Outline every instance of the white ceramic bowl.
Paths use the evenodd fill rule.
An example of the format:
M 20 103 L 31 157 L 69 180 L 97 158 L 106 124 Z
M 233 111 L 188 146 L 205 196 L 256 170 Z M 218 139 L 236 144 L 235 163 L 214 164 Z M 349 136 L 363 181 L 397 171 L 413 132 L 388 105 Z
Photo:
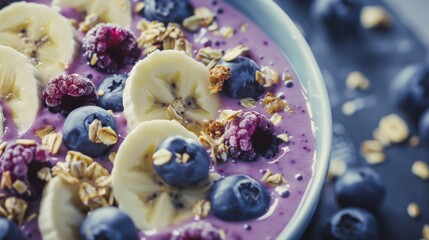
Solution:
M 316 139 L 317 144 L 316 149 L 316 155 L 312 178 L 301 202 L 292 219 L 277 238 L 279 240 L 288 239 L 299 239 L 305 230 L 312 217 L 319 200 L 320 194 L 322 189 L 329 164 L 329 157 L 332 134 L 332 123 L 331 112 L 327 92 L 321 72 L 315 59 L 306 41 L 296 26 L 283 10 L 272 1 L 264 0 L 225 0 L 230 4 L 246 15 L 256 24 L 271 38 L 284 53 L 299 77 L 302 85 L 308 96 L 310 108 L 314 122 Z

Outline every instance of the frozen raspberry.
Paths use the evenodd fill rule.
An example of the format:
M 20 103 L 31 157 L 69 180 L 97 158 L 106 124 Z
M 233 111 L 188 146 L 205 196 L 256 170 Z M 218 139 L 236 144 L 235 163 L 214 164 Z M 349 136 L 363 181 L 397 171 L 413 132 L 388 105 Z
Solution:
M 64 115 L 68 115 L 71 111 L 79 107 L 89 105 L 95 105 L 96 101 L 96 97 L 95 86 L 90 80 L 84 77 L 77 74 L 73 74 L 71 75 L 62 75 L 58 76 L 50 81 L 46 89 L 44 90 L 43 95 L 46 104 L 49 110 L 54 113 L 59 112 Z
M 171 240 L 223 240 L 225 239 L 223 231 L 218 229 L 214 227 L 209 223 L 205 222 L 193 222 L 186 225 L 181 229 L 179 233 L 172 236 Z
M 12 177 L 19 179 L 25 179 L 27 175 L 28 171 L 28 165 L 34 161 L 41 163 L 46 160 L 45 150 L 41 149 L 39 145 L 36 144 L 32 145 L 25 145 L 14 143 L 6 148 L 5 152 L 1 155 L 0 160 L 1 165 L 0 170 L 2 172 L 9 171 L 12 175 Z
M 99 24 L 88 32 L 83 40 L 83 47 L 84 55 L 87 59 L 91 67 L 95 68 L 99 71 L 109 73 L 116 73 L 117 70 L 129 64 L 133 64 L 138 58 L 141 52 L 138 47 L 137 42 L 133 34 L 129 31 L 117 25 L 111 24 Z
M 229 148 L 229 153 L 232 158 L 247 161 L 255 161 L 257 154 L 261 154 L 267 157 L 273 157 L 274 151 L 273 153 L 269 153 L 272 148 L 274 127 L 271 121 L 263 115 L 257 112 L 251 111 L 253 112 L 244 112 L 239 114 L 230 122 L 226 125 L 225 132 L 225 143 Z

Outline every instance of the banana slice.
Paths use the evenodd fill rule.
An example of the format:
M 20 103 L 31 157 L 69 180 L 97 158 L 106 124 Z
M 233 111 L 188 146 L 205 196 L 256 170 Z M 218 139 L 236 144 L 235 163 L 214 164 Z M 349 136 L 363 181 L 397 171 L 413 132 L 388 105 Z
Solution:
M 97 18 L 97 21 L 107 23 L 115 23 L 128 28 L 131 24 L 132 19 L 131 12 L 131 5 L 130 0 L 53 0 L 52 3 L 53 6 L 66 7 L 71 7 L 75 9 L 80 12 L 85 12 L 89 16 L 93 16 Z
M 198 137 L 175 121 L 163 120 L 155 120 L 142 123 L 129 133 L 120 147 L 116 156 L 114 166 L 112 172 L 112 179 L 113 193 L 117 201 L 119 207 L 129 215 L 140 230 L 152 230 L 169 226 L 172 224 L 176 224 L 192 216 L 192 209 L 196 202 L 204 198 L 210 184 L 209 179 L 194 187 L 180 190 L 167 186 L 157 175 L 152 165 L 152 156 L 157 146 L 161 141 L 170 136 L 178 135 L 198 141 Z
M 44 240 L 71 240 L 80 239 L 80 228 L 81 224 L 85 218 L 85 214 L 79 209 L 78 205 L 79 201 L 78 194 L 79 184 L 70 184 L 66 182 L 59 177 L 54 177 L 45 187 L 40 207 L 40 213 L 38 219 L 38 225 Z
M 123 96 L 124 114 L 127 120 L 128 128 L 132 129 L 137 126 L 140 122 L 156 119 L 172 119 L 176 120 L 193 132 L 199 133 L 204 119 L 215 119 L 219 106 L 219 101 L 217 96 L 209 93 L 209 71 L 204 65 L 187 56 L 184 52 L 172 50 L 156 51 L 140 61 L 134 66 L 126 83 Z
M 12 48 L 0 45 L 0 99 L 8 106 L 11 117 L 16 127 L 20 133 L 28 129 L 34 121 L 41 105 L 41 99 L 39 96 L 39 82 L 37 79 L 36 69 L 29 63 L 27 57 L 13 49 Z M 1 119 L 2 133 L 4 128 L 3 110 Z
M 51 7 L 44 5 L 35 3 L 19 2 L 8 6 L 0 11 L 0 45 L 9 46 L 28 56 L 33 64 L 37 69 L 44 88 L 53 77 L 63 73 L 67 69 L 69 64 L 73 59 L 78 49 L 75 30 L 70 22 Z

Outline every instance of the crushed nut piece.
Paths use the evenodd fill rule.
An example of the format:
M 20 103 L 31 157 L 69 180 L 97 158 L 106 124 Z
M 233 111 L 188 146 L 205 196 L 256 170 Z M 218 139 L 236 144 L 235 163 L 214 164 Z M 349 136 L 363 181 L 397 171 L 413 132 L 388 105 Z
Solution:
M 412 173 L 418 177 L 424 180 L 428 180 L 429 178 L 429 168 L 427 164 L 425 162 L 421 161 L 415 161 L 413 165 L 412 166 Z
M 230 68 L 226 66 L 217 66 L 212 69 L 211 69 L 209 73 L 210 73 L 209 78 L 210 76 L 210 84 L 209 89 L 212 94 L 217 93 L 221 91 L 223 87 L 224 81 L 228 80 L 230 77 Z
M 263 177 L 262 177 L 261 181 L 267 183 L 272 186 L 279 186 L 287 184 L 287 182 L 281 174 L 277 173 L 275 174 L 268 170 L 267 170 Z
M 153 154 L 153 157 L 152 155 L 154 165 L 159 166 L 161 166 L 171 161 L 172 157 L 172 152 L 171 152 L 168 150 L 163 148 L 161 149 L 160 149 Z
M 210 201 L 203 199 L 204 200 L 200 200 L 194 205 L 193 210 L 193 214 L 198 217 L 202 219 L 207 217 L 211 209 L 211 205 Z
M 235 32 L 234 28 L 229 26 L 223 26 L 219 31 L 220 35 L 223 36 L 223 37 L 228 39 L 233 37 Z
M 245 98 L 240 100 L 240 105 L 245 108 L 247 109 L 251 109 L 255 108 L 258 102 L 252 98 Z
M 409 131 L 407 123 L 399 116 L 395 114 L 391 114 L 382 118 L 380 121 L 378 130 L 379 130 L 380 137 L 381 137 L 388 140 L 389 142 L 394 143 L 400 143 L 404 141 L 408 138 L 409 134 Z
M 213 61 L 217 62 L 218 61 L 222 58 L 223 55 L 221 51 L 219 50 L 208 47 L 204 48 L 199 49 L 196 56 L 198 60 L 205 64 L 207 66 Z
M 262 101 L 262 105 L 267 113 L 272 114 L 284 111 L 287 106 L 287 103 L 281 99 L 270 92 L 268 92 Z
M 407 208 L 407 212 L 410 217 L 414 218 L 418 218 L 420 215 L 420 209 L 418 205 L 416 204 L 418 203 L 410 203 Z
M 366 140 L 368 141 L 364 141 L 361 145 L 360 151 L 362 155 L 366 160 L 368 163 L 372 164 L 376 164 L 381 163 L 385 161 L 384 147 L 383 146 L 379 141 L 373 140 Z
M 384 28 L 385 29 L 390 27 L 392 22 L 390 14 L 382 7 L 378 6 L 365 6 L 361 11 L 360 19 L 362 26 L 368 29 L 380 28 Z
M 13 184 L 14 185 L 12 185 L 15 190 L 20 194 L 22 195 L 23 194 L 27 192 L 28 188 L 28 187 L 24 182 L 20 180 L 16 180 Z
M 366 90 L 368 89 L 370 85 L 370 81 L 363 75 L 363 73 L 356 71 L 349 73 L 346 80 L 346 84 L 349 89 L 354 90 L 358 89 L 361 90 Z
M 45 167 L 41 169 L 37 172 L 37 174 L 38 178 L 47 182 L 51 180 L 52 178 L 52 176 L 50 168 L 46 167 Z
M 90 14 L 86 16 L 84 21 L 79 25 L 79 30 L 84 33 L 87 33 L 90 29 L 94 27 L 102 21 L 98 15 L 99 14 Z
M 275 113 L 275 115 L 274 113 L 270 119 L 271 122 L 275 125 L 276 125 L 280 124 L 283 120 L 283 116 L 277 113 Z
M 117 152 L 112 151 L 109 155 L 108 157 L 110 162 L 113 163 L 114 163 L 116 156 Z
M 42 139 L 47 135 L 51 133 L 55 133 L 55 127 L 50 125 L 48 125 L 44 127 L 35 131 L 35 135 L 39 137 L 41 139 Z
M 232 49 L 227 50 L 224 55 L 223 58 L 224 61 L 228 62 L 233 60 L 242 55 L 246 52 L 250 50 L 249 48 L 244 46 L 245 45 L 240 45 Z
M 6 189 L 11 189 L 12 187 L 12 179 L 9 171 L 4 171 L 2 174 L 2 176 L 0 184 L 0 189 L 3 189 L 1 190 L 8 188 Z

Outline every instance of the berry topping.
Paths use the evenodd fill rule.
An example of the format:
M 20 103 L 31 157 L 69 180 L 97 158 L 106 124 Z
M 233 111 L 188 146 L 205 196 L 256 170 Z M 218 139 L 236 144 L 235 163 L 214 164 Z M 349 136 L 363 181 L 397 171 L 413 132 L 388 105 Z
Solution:
M 376 209 L 381 203 L 384 197 L 385 193 L 384 185 L 381 180 L 380 175 L 372 169 L 368 167 L 362 167 L 360 168 L 356 168 L 348 169 L 335 183 L 335 193 L 339 204 L 344 207 L 359 207 L 368 210 L 372 211 Z
M 348 208 L 339 211 L 332 217 L 325 228 L 326 232 L 326 239 L 339 240 L 347 240 L 351 239 L 356 240 L 375 240 L 379 239 L 379 232 L 376 220 L 373 215 L 366 211 L 362 209 L 356 208 Z
M 222 230 L 216 228 L 209 223 L 207 222 L 202 221 L 198 222 L 193 222 L 186 225 L 181 228 L 178 232 L 174 233 L 170 240 L 223 240 L 225 239 L 224 234 Z
M 114 112 L 122 112 L 124 108 L 123 105 L 123 92 L 128 75 L 124 74 L 115 75 L 108 77 L 103 81 L 99 87 L 98 105 L 103 108 L 107 110 L 111 110 Z
M 209 172 L 209 168 L 210 158 L 205 148 L 200 143 L 193 140 L 184 138 L 180 136 L 174 136 L 166 139 L 160 143 L 156 151 L 153 155 L 153 161 L 154 167 L 159 176 L 170 186 L 183 188 L 191 186 L 199 182 L 207 177 Z
M 176 23 L 181 24 L 185 18 L 192 16 L 194 12 L 194 9 L 191 3 L 187 0 L 145 0 L 145 6 L 142 13 L 145 18 L 150 21 L 157 21 L 161 22 L 165 24 L 172 22 Z
M 80 229 L 82 240 L 94 240 L 98 239 L 115 240 L 135 240 L 139 239 L 136 227 L 130 217 L 119 209 L 115 207 L 103 207 L 105 208 L 100 208 L 88 215 L 82 224 Z
M 46 155 L 44 150 L 40 148 L 40 146 L 35 143 L 33 144 L 26 145 L 15 143 L 6 148 L 5 152 L 0 156 L 1 169 L 0 169 L 2 173 L 8 171 L 10 172 L 13 179 L 17 179 L 26 180 L 29 169 L 29 166 L 33 161 L 37 163 L 42 163 L 46 161 Z
M 274 157 L 278 150 L 277 148 L 279 141 L 277 141 L 273 135 L 274 126 L 270 120 L 263 115 L 257 112 L 252 111 L 250 112 L 244 112 L 240 113 L 231 121 L 225 126 L 225 143 L 228 147 L 230 156 L 235 159 L 247 161 L 255 161 L 257 154 L 261 154 L 265 157 L 270 158 Z
M 63 128 L 63 139 L 66 146 L 71 150 L 78 151 L 86 155 L 93 157 L 99 157 L 105 155 L 114 145 L 118 139 L 116 122 L 113 116 L 105 110 L 96 106 L 85 106 L 72 111 L 66 119 Z
M 246 57 L 241 56 L 229 61 L 221 61 L 219 65 L 228 67 L 230 77 L 223 83 L 223 87 L 221 93 L 229 97 L 234 98 L 240 99 L 247 98 L 253 98 L 255 99 L 259 96 L 264 93 L 264 87 L 259 84 L 256 80 L 256 72 L 260 70 L 259 66 L 252 60 Z
M 341 36 L 346 36 L 349 34 L 355 33 L 360 25 L 360 14 L 362 7 L 361 1 L 353 0 L 321 0 L 313 2 L 313 13 L 316 19 L 322 23 L 331 33 Z
M 87 59 L 91 67 L 95 68 L 99 71 L 107 73 L 116 73 L 121 68 L 130 64 L 134 64 L 140 55 L 141 51 L 138 47 L 135 37 L 130 31 L 120 26 L 112 24 L 102 24 L 97 25 L 88 32 L 83 40 L 83 47 L 84 55 Z
M 77 74 L 72 74 L 70 75 L 60 75 L 53 79 L 49 82 L 47 88 L 43 92 L 43 96 L 46 104 L 51 112 L 57 113 L 58 112 L 66 116 L 73 110 L 79 107 L 89 105 L 95 105 L 96 101 L 95 85 L 88 79 L 84 77 Z
M 215 215 L 219 218 L 226 221 L 241 221 L 256 218 L 264 214 L 268 209 L 270 201 L 270 196 L 266 189 L 255 180 L 245 175 L 232 175 L 220 180 L 211 188 L 210 199 L 212 205 L 212 209 Z
M 25 238 L 23 234 L 20 230 L 14 223 L 10 221 L 6 218 L 0 218 L 0 239 L 9 240 L 24 240 Z
M 391 91 L 391 96 L 394 104 L 400 109 L 407 114 L 414 120 L 418 120 L 419 116 L 429 107 L 429 66 L 423 65 L 414 66 L 406 68 L 399 74 L 392 84 Z

